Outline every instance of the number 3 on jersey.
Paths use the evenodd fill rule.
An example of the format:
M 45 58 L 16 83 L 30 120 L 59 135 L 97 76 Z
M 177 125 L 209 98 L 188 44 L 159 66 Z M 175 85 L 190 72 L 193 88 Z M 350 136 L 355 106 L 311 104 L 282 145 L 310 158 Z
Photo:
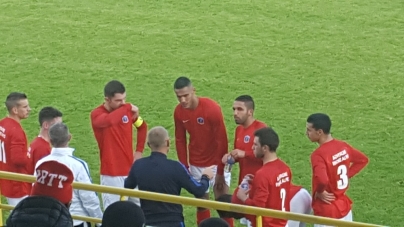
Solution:
M 6 163 L 6 155 L 5 150 L 4 141 L 0 141 L 0 162 Z
M 285 211 L 286 210 L 285 207 L 286 191 L 284 188 L 283 188 L 281 188 L 280 191 L 280 197 L 282 201 L 282 211 Z
M 348 170 L 346 165 L 340 165 L 339 167 L 338 165 L 337 173 L 340 179 L 337 182 L 337 188 L 341 190 L 347 188 L 348 184 L 348 179 L 347 170 Z

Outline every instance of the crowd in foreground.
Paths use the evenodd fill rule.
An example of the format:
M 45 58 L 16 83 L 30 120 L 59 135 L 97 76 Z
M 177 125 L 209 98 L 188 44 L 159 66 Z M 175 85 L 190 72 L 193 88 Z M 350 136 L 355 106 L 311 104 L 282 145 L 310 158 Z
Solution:
M 311 155 L 313 177 L 311 194 L 301 186 L 293 184 L 292 171 L 287 164 L 278 157 L 279 136 L 272 128 L 254 118 L 255 104 L 251 96 L 243 95 L 236 98 L 233 103 L 234 120 L 237 125 L 233 149 L 229 153 L 227 134 L 221 107 L 212 99 L 196 96 L 194 87 L 187 77 L 179 77 L 174 84 L 174 90 L 179 102 L 174 111 L 175 139 L 175 148 L 179 161 L 167 160 L 167 154 L 170 149 L 170 139 L 167 131 L 163 126 L 155 127 L 147 132 L 147 124 L 140 116 L 138 107 L 130 103 L 126 103 L 126 90 L 123 84 L 115 80 L 108 82 L 104 88 L 105 102 L 93 110 L 90 115 L 91 124 L 100 154 L 100 181 L 103 185 L 176 195 L 180 195 L 182 187 L 198 198 L 209 199 L 209 189 L 213 189 L 215 200 L 305 214 L 310 214 L 344 220 L 352 221 L 352 202 L 346 194 L 349 184 L 349 179 L 362 170 L 368 163 L 368 158 L 362 153 L 345 142 L 335 139 L 331 135 L 331 121 L 328 115 L 320 113 L 310 115 L 307 120 L 306 134 L 311 141 L 320 145 Z M 74 156 L 74 149 L 68 146 L 71 136 L 66 126 L 62 122 L 62 112 L 52 107 L 45 107 L 39 112 L 40 134 L 27 148 L 27 138 L 20 124 L 21 120 L 27 118 L 30 111 L 27 96 L 22 93 L 13 92 L 7 97 L 6 106 L 10 115 L 0 121 L 0 170 L 35 175 L 38 181 L 33 185 L 14 181 L 1 180 L 1 191 L 11 205 L 18 205 L 29 196 L 38 195 L 35 185 L 42 185 L 41 191 L 54 187 L 60 187 L 70 179 L 77 182 L 92 183 L 87 162 Z M 182 205 L 133 198 L 128 198 L 130 202 L 140 207 L 144 216 L 146 226 L 170 227 L 185 226 Z M 119 201 L 119 195 L 102 193 L 103 214 L 98 196 L 93 192 L 81 190 L 72 190 L 72 197 L 68 204 L 70 214 L 103 218 L 109 207 Z M 220 219 L 228 226 L 234 226 L 234 218 L 249 226 L 256 226 L 255 216 L 219 211 Z M 297 221 L 263 217 L 264 227 L 302 227 L 306 224 Z M 229 193 L 232 171 L 231 165 L 239 164 L 238 186 L 233 193 Z M 196 220 L 197 225 L 203 224 L 205 220 L 212 220 L 209 209 L 197 207 Z M 67 167 L 64 174 L 57 174 L 49 170 L 48 162 L 61 163 Z M 149 157 L 141 157 L 146 141 L 152 152 Z M 78 220 L 73 220 L 73 227 L 87 227 L 91 224 Z M 133 126 L 137 129 L 136 147 L 133 151 Z

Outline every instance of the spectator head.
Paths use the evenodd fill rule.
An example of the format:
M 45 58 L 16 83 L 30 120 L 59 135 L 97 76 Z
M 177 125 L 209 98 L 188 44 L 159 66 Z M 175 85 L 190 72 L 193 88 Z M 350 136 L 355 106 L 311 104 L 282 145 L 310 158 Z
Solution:
M 60 122 L 52 125 L 49 130 L 49 136 L 51 144 L 53 147 L 58 148 L 67 147 L 69 142 L 71 138 L 71 135 L 67 126 L 67 125 L 61 122 Z
M 145 227 L 145 219 L 144 214 L 142 210 L 139 206 L 134 203 L 130 201 L 118 201 L 108 206 L 103 215 L 102 222 L 102 227 Z
M 62 122 L 62 118 L 63 114 L 57 109 L 53 107 L 48 106 L 43 108 L 42 108 L 39 113 L 38 119 L 40 127 L 43 129 L 48 130 L 52 124 L 53 125 L 55 123 Z
M 18 92 L 11 92 L 7 97 L 5 103 L 5 105 L 9 113 L 9 115 L 20 120 L 28 118 L 31 109 L 29 105 L 28 99 L 26 94 Z
M 167 154 L 169 150 L 170 140 L 168 132 L 164 127 L 160 126 L 156 126 L 149 130 L 148 134 L 147 143 L 149 147 L 150 147 L 152 151 L 158 151 Z
M 59 201 L 69 207 L 72 199 L 73 191 L 72 185 L 74 178 L 73 173 L 70 168 L 60 162 L 52 161 L 39 162 L 38 166 L 35 173 L 37 179 L 32 188 L 31 195 L 49 196 Z
M 73 227 L 73 221 L 70 213 L 68 208 L 63 204 L 59 201 L 51 197 L 45 196 L 31 196 L 26 198 L 19 202 L 10 214 L 6 222 L 6 227 Z
M 230 226 L 227 222 L 220 218 L 212 217 L 207 219 L 206 219 L 201 222 L 198 226 L 199 227 L 230 227 Z

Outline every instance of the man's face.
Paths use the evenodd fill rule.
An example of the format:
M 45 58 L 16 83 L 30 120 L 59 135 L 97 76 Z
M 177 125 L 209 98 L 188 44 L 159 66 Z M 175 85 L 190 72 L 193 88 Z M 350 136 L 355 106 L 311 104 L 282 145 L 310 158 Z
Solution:
M 24 119 L 28 118 L 29 114 L 31 110 L 29 103 L 27 99 L 23 99 L 19 101 L 18 102 L 17 106 L 13 108 L 13 113 L 19 117 L 20 119 Z
M 313 142 L 318 142 L 322 133 L 322 130 L 317 130 L 314 128 L 312 123 L 307 123 L 306 126 L 306 134 L 310 141 Z
M 110 108 L 114 110 L 119 108 L 121 106 L 125 104 L 126 97 L 126 93 L 117 93 L 112 97 L 111 98 L 105 97 L 105 100 L 107 104 Z
M 255 157 L 260 159 L 264 157 L 264 152 L 263 148 L 260 143 L 258 137 L 255 137 L 254 140 L 253 147 L 252 147 Z
M 249 110 L 246 106 L 244 102 L 239 101 L 235 101 L 233 104 L 233 111 L 234 119 L 236 124 L 244 124 L 249 117 L 251 116 L 252 112 L 252 110 Z
M 187 109 L 192 107 L 194 97 L 195 93 L 195 89 L 191 86 L 188 86 L 181 89 L 176 89 L 174 90 L 178 100 L 183 108 L 187 108 Z

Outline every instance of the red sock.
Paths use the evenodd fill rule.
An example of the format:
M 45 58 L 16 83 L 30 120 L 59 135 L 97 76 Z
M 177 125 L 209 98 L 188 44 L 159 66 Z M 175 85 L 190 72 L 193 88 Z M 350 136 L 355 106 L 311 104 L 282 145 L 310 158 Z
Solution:
M 197 223 L 199 226 L 200 222 L 201 222 L 206 219 L 210 218 L 210 210 L 206 209 L 207 210 L 197 211 Z
M 228 223 L 230 227 L 234 227 L 234 223 L 233 218 L 221 218 L 223 219 Z

